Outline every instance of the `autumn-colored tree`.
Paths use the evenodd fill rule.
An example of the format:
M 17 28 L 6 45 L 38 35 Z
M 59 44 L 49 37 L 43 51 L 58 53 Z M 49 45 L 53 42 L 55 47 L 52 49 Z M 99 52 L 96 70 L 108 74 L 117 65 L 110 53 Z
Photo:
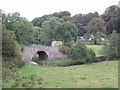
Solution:
M 106 31 L 106 29 L 104 21 L 102 18 L 94 18 L 87 24 L 86 29 L 87 33 L 88 33 L 94 36 L 94 44 L 97 44 L 97 39 L 98 39 L 103 35 L 101 34 L 100 36 L 100 33 L 105 33 Z M 98 38 L 98 36 L 99 36 L 99 37 Z

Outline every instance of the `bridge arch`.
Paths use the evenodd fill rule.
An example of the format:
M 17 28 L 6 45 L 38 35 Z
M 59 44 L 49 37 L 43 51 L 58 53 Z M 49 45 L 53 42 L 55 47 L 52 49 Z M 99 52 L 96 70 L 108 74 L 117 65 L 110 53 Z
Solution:
M 38 57 L 40 60 L 47 60 L 48 58 L 48 54 L 44 51 L 37 51 Z

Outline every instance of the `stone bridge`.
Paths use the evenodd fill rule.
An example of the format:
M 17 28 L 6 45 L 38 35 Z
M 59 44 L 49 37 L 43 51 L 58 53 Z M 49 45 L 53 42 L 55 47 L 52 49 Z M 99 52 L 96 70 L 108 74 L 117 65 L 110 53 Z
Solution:
M 58 47 L 52 46 L 24 46 L 23 49 L 23 60 L 30 61 L 31 61 L 34 56 L 36 56 L 40 58 L 38 59 L 45 60 L 49 60 L 53 59 L 66 57 L 66 55 L 65 55 L 61 52 L 60 52 Z

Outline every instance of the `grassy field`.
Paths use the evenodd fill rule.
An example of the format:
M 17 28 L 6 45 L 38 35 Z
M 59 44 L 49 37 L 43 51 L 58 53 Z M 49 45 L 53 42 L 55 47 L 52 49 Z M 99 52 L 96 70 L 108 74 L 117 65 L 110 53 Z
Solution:
M 109 61 L 108 65 L 106 65 L 106 62 L 96 63 L 85 65 L 79 65 L 67 67 L 62 67 L 44 66 L 38 66 L 27 64 L 26 65 L 26 66 L 19 70 L 18 73 L 21 76 L 17 78 L 23 77 L 26 78 L 24 77 L 34 74 L 35 76 L 34 78 L 38 77 L 39 78 L 37 79 L 42 78 L 42 83 L 41 87 L 44 88 L 117 88 L 118 86 L 118 61 Z M 20 79 L 20 81 L 16 80 L 12 79 L 13 80 L 8 80 L 8 82 L 3 84 L 3 86 L 7 88 L 11 88 L 15 83 L 17 81 L 18 81 L 19 85 L 16 87 L 22 87 L 21 83 L 19 82 L 23 82 L 27 80 L 23 79 Z M 33 80 L 30 82 L 34 82 L 32 87 L 38 88 L 40 87 L 38 82 L 36 81 L 38 80 Z
M 87 47 L 91 49 L 95 52 L 97 57 L 99 56 L 103 56 L 102 52 L 102 48 L 105 46 L 102 45 L 86 45 Z

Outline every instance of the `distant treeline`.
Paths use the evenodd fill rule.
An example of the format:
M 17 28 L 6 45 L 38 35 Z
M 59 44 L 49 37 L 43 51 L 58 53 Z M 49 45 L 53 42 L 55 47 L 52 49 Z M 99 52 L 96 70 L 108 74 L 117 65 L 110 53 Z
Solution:
M 46 45 L 51 45 L 52 41 L 61 41 L 66 45 L 70 44 L 70 42 L 74 40 L 74 41 L 76 40 L 72 38 L 76 38 L 78 36 L 82 36 L 86 39 L 88 39 L 92 36 L 95 38 L 91 41 L 95 44 L 101 43 L 100 42 L 100 38 L 103 38 L 109 40 L 110 37 L 113 32 L 118 32 L 119 34 L 120 27 L 119 22 L 120 24 L 120 13 L 118 13 L 120 10 L 120 9 L 118 6 L 114 5 L 107 8 L 106 9 L 102 15 L 99 15 L 98 12 L 91 13 L 85 14 L 77 14 L 73 16 L 70 15 L 72 14 L 68 11 L 55 12 L 55 13 L 47 15 L 43 15 L 42 17 L 38 17 L 34 18 L 31 22 L 29 21 L 25 18 L 20 16 L 20 15 L 18 12 L 6 14 L 4 11 L 0 10 L 1 16 L 3 35 L 3 52 L 1 52 L 5 55 L 17 57 L 21 57 L 21 50 L 19 45 L 29 45 L 33 44 Z
M 106 9 L 102 15 L 99 15 L 98 12 L 91 13 L 85 14 L 77 14 L 73 16 L 70 15 L 72 14 L 68 11 L 55 12 L 55 13 L 47 15 L 43 15 L 42 17 L 38 17 L 34 18 L 31 22 L 29 21 L 25 18 L 20 16 L 20 15 L 18 12 L 6 14 L 4 11 L 0 10 L 1 15 L 2 19 L 1 19 L 3 24 L 7 30 L 9 30 L 12 35 L 14 36 L 16 41 L 20 44 L 27 45 L 34 44 L 51 45 L 51 42 L 55 40 L 59 40 L 65 42 L 71 41 L 72 39 L 72 37 L 81 36 L 82 36 L 86 39 L 90 38 L 92 34 L 93 36 L 94 34 L 95 39 L 94 41 L 96 44 L 95 40 L 99 39 L 101 37 L 107 39 L 105 38 L 109 38 L 109 35 L 112 34 L 113 30 L 120 32 L 120 24 L 119 26 L 120 18 L 120 13 L 118 13 L 120 9 L 118 6 L 114 5 L 107 8 Z

